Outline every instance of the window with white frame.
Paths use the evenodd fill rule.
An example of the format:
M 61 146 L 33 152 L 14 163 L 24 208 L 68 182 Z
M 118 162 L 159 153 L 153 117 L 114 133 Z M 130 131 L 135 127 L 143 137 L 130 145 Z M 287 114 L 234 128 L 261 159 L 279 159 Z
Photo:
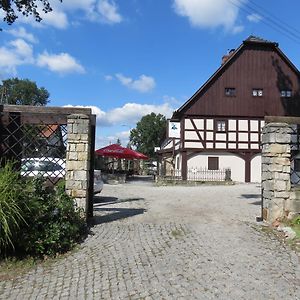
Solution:
M 281 97 L 285 97 L 288 98 L 292 97 L 292 91 L 290 90 L 281 90 L 280 94 L 281 92 Z
M 263 89 L 253 89 L 252 91 L 252 95 L 255 97 L 262 97 L 263 95 Z
M 225 88 L 225 96 L 232 97 L 236 96 L 236 89 L 234 88 Z
M 220 120 L 216 121 L 216 131 L 219 132 L 225 132 L 226 130 L 226 121 L 224 120 Z

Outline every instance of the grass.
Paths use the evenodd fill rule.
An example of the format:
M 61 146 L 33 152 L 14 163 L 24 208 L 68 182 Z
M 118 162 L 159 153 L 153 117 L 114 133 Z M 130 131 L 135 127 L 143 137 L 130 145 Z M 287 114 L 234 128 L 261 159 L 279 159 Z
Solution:
M 273 227 L 269 226 L 257 227 L 258 226 L 253 227 L 254 229 L 259 230 L 265 233 L 271 237 L 273 237 L 277 239 L 283 243 L 287 245 L 299 255 L 300 255 L 300 216 L 298 216 L 291 220 L 289 220 L 285 219 L 281 221 L 282 225 L 290 227 L 295 231 L 296 235 L 297 236 L 293 239 L 287 239 L 285 238 L 283 233 L 278 231 Z
M 40 266 L 44 267 L 46 268 L 75 253 L 80 250 L 80 245 L 77 245 L 71 250 L 63 254 L 60 254 L 56 257 L 47 257 L 44 259 L 40 259 L 28 256 L 29 257 L 9 257 L 0 259 L 0 281 L 9 280 L 15 279 L 17 277 L 27 273 L 31 271 Z
M 296 237 L 294 239 L 290 240 L 287 241 L 288 245 L 299 254 L 300 254 L 300 216 L 298 215 L 299 216 L 295 217 L 291 220 L 285 220 L 283 221 L 285 225 L 291 227 L 294 231 L 296 233 Z
M 7 258 L 0 261 L 0 281 L 8 280 L 13 279 L 18 276 L 28 272 L 33 269 L 38 265 L 39 261 L 36 260 L 32 258 L 19 259 L 13 258 Z
M 171 231 L 171 235 L 176 239 L 178 239 L 184 236 L 184 232 L 183 230 L 175 229 Z

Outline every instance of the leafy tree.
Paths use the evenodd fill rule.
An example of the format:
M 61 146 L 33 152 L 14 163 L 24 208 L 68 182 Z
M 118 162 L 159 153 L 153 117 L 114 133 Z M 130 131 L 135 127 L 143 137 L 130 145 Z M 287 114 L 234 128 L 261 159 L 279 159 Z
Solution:
M 46 0 L 0 0 L 0 10 L 4 11 L 4 16 L 3 21 L 10 25 L 14 23 L 18 17 L 17 15 L 19 11 L 19 13 L 27 17 L 30 15 L 32 15 L 38 23 L 42 20 L 42 19 L 39 12 L 39 9 L 46 13 L 51 12 L 52 10 L 50 3 L 50 1 Z M 62 0 L 58 1 L 62 2 Z
M 44 87 L 38 88 L 35 82 L 25 79 L 12 78 L 12 79 L 3 80 L 0 86 L 0 103 L 19 105 L 33 105 L 42 106 L 46 105 L 49 101 L 49 93 Z
M 158 146 L 162 139 L 165 133 L 166 129 L 166 118 L 161 114 L 156 114 L 152 112 L 152 113 L 142 117 L 140 121 L 137 124 L 136 128 L 131 130 L 130 135 L 130 141 L 132 145 L 136 146 L 137 150 L 145 154 L 151 158 L 155 157 L 154 156 L 154 147 Z

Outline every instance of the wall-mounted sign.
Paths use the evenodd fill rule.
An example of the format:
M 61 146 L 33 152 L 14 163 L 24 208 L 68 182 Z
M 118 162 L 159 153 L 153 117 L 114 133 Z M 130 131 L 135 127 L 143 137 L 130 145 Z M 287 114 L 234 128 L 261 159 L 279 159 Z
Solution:
M 168 134 L 169 138 L 180 138 L 180 122 L 176 122 L 169 120 L 168 121 Z

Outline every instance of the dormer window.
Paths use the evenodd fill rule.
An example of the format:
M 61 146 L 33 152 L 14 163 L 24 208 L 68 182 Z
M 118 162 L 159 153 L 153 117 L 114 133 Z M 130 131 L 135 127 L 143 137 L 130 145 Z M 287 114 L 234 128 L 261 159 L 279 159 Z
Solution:
M 232 97 L 236 96 L 236 89 L 234 88 L 225 88 L 225 96 Z
M 262 97 L 263 95 L 263 89 L 253 89 L 252 91 L 252 95 L 255 97 Z
M 280 94 L 281 92 L 281 97 L 285 97 L 288 98 L 292 97 L 292 91 L 290 90 L 281 90 Z

